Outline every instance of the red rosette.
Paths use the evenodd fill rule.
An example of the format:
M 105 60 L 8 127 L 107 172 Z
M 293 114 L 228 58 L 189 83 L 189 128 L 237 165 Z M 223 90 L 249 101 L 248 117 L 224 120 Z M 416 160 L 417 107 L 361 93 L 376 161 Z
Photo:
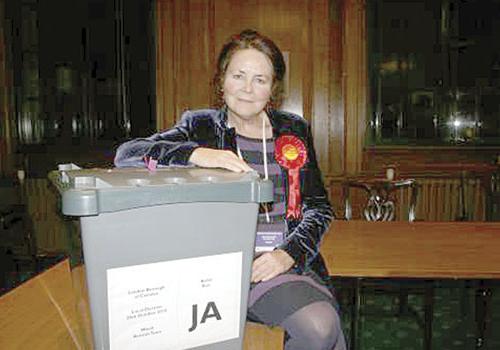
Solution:
M 303 141 L 295 135 L 281 135 L 275 142 L 275 158 L 278 164 L 288 170 L 288 181 L 289 185 L 286 217 L 289 218 L 299 219 L 301 216 L 301 208 L 300 185 L 299 171 L 305 164 L 307 160 L 307 150 Z

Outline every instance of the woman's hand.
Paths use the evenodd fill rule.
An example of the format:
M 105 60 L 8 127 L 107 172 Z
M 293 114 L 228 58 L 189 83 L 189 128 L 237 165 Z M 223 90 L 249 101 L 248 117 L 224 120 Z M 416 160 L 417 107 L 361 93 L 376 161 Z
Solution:
M 262 281 L 267 281 L 289 270 L 293 266 L 295 262 L 293 258 L 284 251 L 279 249 L 271 252 L 264 253 L 255 260 L 254 260 L 252 268 L 252 282 L 256 283 Z
M 234 152 L 226 150 L 220 150 L 200 147 L 195 149 L 192 153 L 189 159 L 190 162 L 201 167 L 212 168 L 222 168 L 230 170 L 234 172 L 247 172 L 253 170 L 249 165 L 238 157 Z

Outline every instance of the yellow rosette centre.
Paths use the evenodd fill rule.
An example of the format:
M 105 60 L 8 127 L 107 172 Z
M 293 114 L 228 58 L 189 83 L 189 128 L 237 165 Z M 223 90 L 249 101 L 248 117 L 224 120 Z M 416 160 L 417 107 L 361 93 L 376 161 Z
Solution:
M 290 161 L 292 161 L 298 158 L 299 154 L 298 148 L 292 145 L 285 145 L 283 148 L 283 153 L 286 159 Z

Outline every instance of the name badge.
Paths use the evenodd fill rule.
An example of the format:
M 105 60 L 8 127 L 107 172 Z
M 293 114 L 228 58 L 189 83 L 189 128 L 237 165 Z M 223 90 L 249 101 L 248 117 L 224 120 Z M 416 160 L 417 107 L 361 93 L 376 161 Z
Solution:
M 283 243 L 283 232 L 269 231 L 258 231 L 256 235 L 255 252 L 257 253 L 273 251 L 275 247 Z

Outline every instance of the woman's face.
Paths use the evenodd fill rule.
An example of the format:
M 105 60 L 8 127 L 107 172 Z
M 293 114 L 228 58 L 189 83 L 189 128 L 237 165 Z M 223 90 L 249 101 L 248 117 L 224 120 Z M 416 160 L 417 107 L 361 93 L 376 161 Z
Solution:
M 271 96 L 273 79 L 273 68 L 269 59 L 262 53 L 255 49 L 243 49 L 234 53 L 230 61 L 225 74 L 223 84 L 224 100 L 228 108 L 229 113 L 244 120 L 248 120 L 259 115 L 264 109 Z

